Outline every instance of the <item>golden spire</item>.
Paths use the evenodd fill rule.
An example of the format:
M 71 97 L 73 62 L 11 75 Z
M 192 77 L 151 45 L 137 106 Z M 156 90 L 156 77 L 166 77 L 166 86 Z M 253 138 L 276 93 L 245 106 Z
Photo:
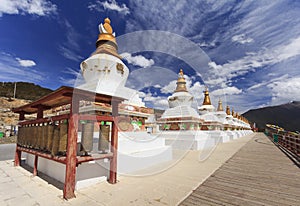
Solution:
M 204 96 L 205 94 L 204 98 L 203 105 L 211 105 L 210 97 L 209 96 L 208 88 L 207 86 L 204 92 Z
M 178 79 L 176 85 L 177 83 L 177 86 L 175 92 L 187 92 L 186 83 L 184 76 L 183 70 L 181 68 L 180 71 L 178 75 Z
M 223 111 L 223 108 L 221 99 L 219 99 L 218 104 L 217 112 L 218 111 Z
M 230 115 L 230 108 L 227 104 L 226 110 L 226 114 L 229 115 Z
M 91 55 L 102 53 L 110 54 L 117 57 L 121 59 L 117 51 L 118 48 L 115 36 L 115 34 L 110 24 L 111 22 L 109 18 L 106 18 L 105 17 L 103 25 L 102 22 L 99 26 L 99 31 L 100 33 L 96 42 L 96 51 Z
M 235 115 L 234 110 L 232 107 L 232 113 L 231 114 L 234 118 L 234 113 Z

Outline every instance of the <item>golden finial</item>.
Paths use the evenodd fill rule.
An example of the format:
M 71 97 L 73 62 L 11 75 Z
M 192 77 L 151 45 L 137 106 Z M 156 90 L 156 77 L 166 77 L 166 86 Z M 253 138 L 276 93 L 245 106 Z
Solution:
M 107 33 L 108 33 L 112 34 L 113 32 L 113 30 L 110 24 L 111 22 L 109 18 L 105 18 L 104 23 L 104 25 L 103 26 Z
M 175 92 L 187 92 L 186 83 L 184 76 L 183 70 L 181 68 L 178 75 L 177 86 Z
M 234 116 L 234 109 L 232 107 L 232 111 L 231 115 Z
M 226 110 L 226 114 L 229 115 L 230 115 L 230 108 L 227 104 Z
M 221 99 L 219 98 L 217 111 L 223 111 L 223 108 Z
M 207 86 L 205 87 L 204 96 L 205 94 L 204 98 L 203 105 L 211 105 L 210 97 L 209 96 L 208 87 Z
M 101 53 L 105 53 L 110 54 L 117 57 L 121 59 L 121 58 L 118 53 L 117 50 L 118 49 L 116 40 L 115 35 L 111 26 L 111 22 L 109 18 L 106 18 L 105 17 L 103 25 L 102 22 L 99 26 L 99 30 L 100 34 L 99 33 L 98 38 L 96 44 L 96 50 L 92 55 Z

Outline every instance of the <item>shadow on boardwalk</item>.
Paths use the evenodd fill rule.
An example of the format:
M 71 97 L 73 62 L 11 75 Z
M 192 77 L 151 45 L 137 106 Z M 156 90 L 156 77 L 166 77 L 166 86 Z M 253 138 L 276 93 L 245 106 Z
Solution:
M 201 185 L 190 194 L 180 205 L 253 205 L 278 205 L 282 206 L 289 205 L 300 205 L 300 169 L 283 153 L 263 134 L 259 133 L 242 148 L 230 159 Z

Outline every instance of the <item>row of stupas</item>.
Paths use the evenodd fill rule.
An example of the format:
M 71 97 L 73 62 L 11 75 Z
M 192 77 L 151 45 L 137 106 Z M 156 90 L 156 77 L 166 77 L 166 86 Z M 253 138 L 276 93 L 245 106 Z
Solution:
M 192 107 L 192 104 L 194 99 L 193 95 L 189 93 L 186 87 L 186 81 L 184 77 L 183 71 L 181 68 L 178 77 L 177 82 L 177 86 L 174 92 L 168 99 L 169 105 L 169 109 L 166 110 L 158 121 L 161 127 L 161 130 L 228 130 L 250 130 L 251 128 L 247 119 L 232 110 L 231 113 L 228 105 L 226 108 L 226 113 L 223 108 L 222 102 L 223 101 L 219 100 L 217 110 L 215 108 L 212 104 L 210 99 L 209 92 L 207 86 L 204 92 L 204 99 L 202 105 L 198 107 L 198 111 Z
M 89 58 L 83 61 L 80 65 L 82 74 L 85 80 L 84 84 L 78 86 L 78 88 L 98 93 L 110 95 L 126 99 L 123 103 L 123 115 L 128 116 L 132 119 L 142 120 L 143 124 L 151 114 L 153 110 L 141 113 L 147 109 L 139 96 L 137 91 L 126 87 L 125 85 L 129 74 L 129 70 L 126 65 L 122 62 L 122 58 L 118 53 L 118 46 L 116 41 L 115 34 L 110 24 L 110 19 L 106 18 L 99 26 L 99 35 L 96 44 L 96 49 Z M 163 113 L 162 117 L 155 122 L 160 125 L 160 130 L 243 130 L 250 129 L 250 126 L 245 118 L 232 111 L 231 115 L 228 106 L 225 114 L 223 110 L 221 100 L 219 104 L 217 111 L 216 111 L 210 100 L 208 89 L 204 90 L 204 100 L 202 105 L 197 110 L 192 107 L 194 99 L 193 95 L 189 93 L 186 87 L 186 80 L 185 80 L 182 68 L 178 74 L 177 86 L 173 94 L 168 98 L 169 108 Z M 110 112 L 109 108 L 102 105 L 95 105 L 103 112 Z

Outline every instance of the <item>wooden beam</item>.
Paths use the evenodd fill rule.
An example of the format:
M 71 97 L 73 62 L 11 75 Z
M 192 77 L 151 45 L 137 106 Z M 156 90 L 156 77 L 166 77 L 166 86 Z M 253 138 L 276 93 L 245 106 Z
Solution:
M 17 145 L 17 150 L 23 152 L 24 152 L 35 155 L 42 157 L 46 159 L 52 160 L 63 164 L 66 164 L 66 157 L 60 156 L 53 156 L 50 154 L 49 154 L 42 152 L 32 149 L 22 147 L 18 146 Z
M 76 173 L 77 149 L 77 139 L 78 121 L 79 103 L 79 99 L 73 97 L 73 100 L 71 104 L 70 112 L 70 116 L 68 130 L 68 139 L 67 146 L 66 163 L 65 182 L 64 186 L 63 197 L 66 199 L 70 199 L 76 197 L 74 192 L 75 190 Z

